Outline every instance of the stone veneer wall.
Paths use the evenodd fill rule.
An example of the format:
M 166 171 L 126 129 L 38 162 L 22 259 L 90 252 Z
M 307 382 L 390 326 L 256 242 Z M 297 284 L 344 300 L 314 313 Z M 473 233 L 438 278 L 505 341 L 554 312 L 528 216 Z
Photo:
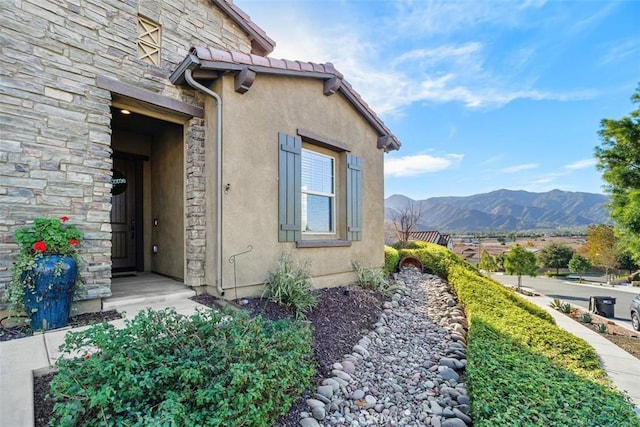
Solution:
M 38 216 L 67 216 L 86 233 L 80 249 L 83 262 L 82 271 L 90 299 L 110 295 L 111 271 L 110 208 L 111 141 L 110 116 L 111 93 L 96 87 L 96 76 L 104 75 L 141 88 L 199 106 L 201 102 L 194 90 L 184 90 L 171 85 L 167 78 L 193 45 L 222 47 L 249 53 L 251 48 L 247 35 L 208 0 L 169 0 L 165 1 L 135 0 L 61 0 L 56 2 L 33 0 L 2 0 L 0 4 L 0 152 L 0 290 L 10 281 L 13 257 L 17 249 L 13 239 L 13 231 Z M 187 145 L 187 200 L 186 211 L 187 243 L 187 284 L 194 286 L 204 284 L 204 254 L 205 240 L 204 120 L 195 118 L 185 124 L 185 141 Z M 154 66 L 137 59 L 137 19 L 138 13 L 162 25 L 162 66 Z

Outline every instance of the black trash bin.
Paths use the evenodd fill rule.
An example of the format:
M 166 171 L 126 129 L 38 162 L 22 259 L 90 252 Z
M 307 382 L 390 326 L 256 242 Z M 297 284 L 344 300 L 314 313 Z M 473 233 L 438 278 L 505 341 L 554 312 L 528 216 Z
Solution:
M 589 311 L 602 316 L 609 318 L 614 318 L 614 311 L 616 300 L 617 299 L 612 297 L 606 296 L 591 296 L 589 303 Z

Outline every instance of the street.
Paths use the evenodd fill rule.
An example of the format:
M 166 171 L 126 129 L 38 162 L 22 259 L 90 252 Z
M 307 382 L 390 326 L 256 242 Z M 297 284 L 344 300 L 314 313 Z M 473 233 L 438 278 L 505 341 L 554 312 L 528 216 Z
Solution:
M 599 285 L 595 283 L 574 283 L 562 278 L 548 278 L 544 276 L 533 277 L 527 276 L 522 276 L 522 287 L 532 289 L 550 298 L 557 299 L 588 309 L 590 296 L 605 296 L 615 298 L 616 302 L 614 309 L 615 316 L 613 320 L 619 323 L 631 326 L 630 315 L 629 309 L 631 301 L 635 295 L 640 294 L 640 288 L 635 288 L 635 293 L 628 288 L 621 290 L 610 287 L 603 284 Z M 517 276 L 506 275 L 501 273 L 494 273 L 490 276 L 498 282 L 506 285 L 515 287 L 517 284 Z

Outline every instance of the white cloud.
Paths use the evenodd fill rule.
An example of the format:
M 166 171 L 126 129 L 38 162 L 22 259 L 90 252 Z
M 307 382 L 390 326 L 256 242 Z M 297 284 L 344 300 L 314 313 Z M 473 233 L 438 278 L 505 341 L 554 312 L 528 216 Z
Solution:
M 545 2 L 534 0 L 518 4 L 510 1 L 474 2 L 427 1 L 397 1 L 391 17 L 364 18 L 358 12 L 364 3 L 334 2 L 329 10 L 320 3 L 278 0 L 276 8 L 273 2 L 237 0 L 237 4 L 249 13 L 277 44 L 272 57 L 315 62 L 332 62 L 379 116 L 401 115 L 404 109 L 415 103 L 461 103 L 468 108 L 498 108 L 518 99 L 562 101 L 592 97 L 591 93 L 577 92 L 556 93 L 535 88 L 536 76 L 528 65 L 537 49 L 524 43 L 518 47 L 519 53 L 509 60 L 505 51 L 503 64 L 489 56 L 492 52 L 478 38 L 489 25 L 499 31 L 505 28 L 523 28 L 540 24 L 528 22 L 529 10 L 540 8 Z
M 574 162 L 564 166 L 565 169 L 571 171 L 581 169 L 590 168 L 594 167 L 597 163 L 597 159 L 593 158 L 591 159 L 587 159 Z
M 443 156 L 434 156 L 426 154 L 418 154 L 420 155 L 406 156 L 398 158 L 386 157 L 384 164 L 386 176 L 403 177 L 409 177 L 441 171 L 459 165 L 464 156 L 461 154 L 450 154 Z
M 525 164 L 517 165 L 501 169 L 501 172 L 506 173 L 514 173 L 525 170 L 534 169 L 539 167 L 539 164 L 533 163 L 528 163 L 530 164 Z
M 634 55 L 637 57 L 640 53 L 640 44 L 636 38 L 617 43 L 613 45 L 609 46 L 608 50 L 601 59 L 600 62 L 601 65 L 605 65 L 623 60 L 630 56 Z
M 414 61 L 421 61 L 432 65 L 439 62 L 446 61 L 450 61 L 457 58 L 458 60 L 465 61 L 471 55 L 482 52 L 483 45 L 477 41 L 457 45 L 453 44 L 447 44 L 428 49 L 424 48 L 412 50 L 403 53 L 393 59 L 392 64 L 395 67 L 400 66 L 406 63 Z
M 434 0 L 424 1 L 398 0 L 396 4 L 397 15 L 395 24 L 399 30 L 415 33 L 419 32 L 431 35 L 447 35 L 464 28 L 479 26 L 483 24 L 499 22 L 503 25 L 514 26 L 527 25 L 526 14 L 528 9 L 541 7 L 545 2 L 528 2 L 521 4 L 510 1 L 456 1 Z

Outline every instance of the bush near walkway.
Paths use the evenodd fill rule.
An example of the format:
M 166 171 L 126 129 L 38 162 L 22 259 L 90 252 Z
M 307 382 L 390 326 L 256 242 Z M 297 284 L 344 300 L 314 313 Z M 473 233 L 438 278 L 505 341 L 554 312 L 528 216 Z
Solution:
M 247 313 L 204 311 L 189 317 L 168 310 L 154 312 L 150 310 L 140 313 L 120 330 L 107 323 L 94 326 L 84 332 L 68 333 L 61 349 L 68 358 L 57 361 L 58 372 L 49 386 L 55 403 L 51 425 L 62 426 L 178 425 L 183 426 L 217 425 L 222 426 L 272 426 L 308 386 L 314 371 L 313 367 L 310 329 L 300 323 L 282 320 L 274 322 L 260 318 L 250 319 Z
M 467 384 L 471 399 L 471 408 L 475 426 L 519 425 L 536 426 L 601 426 L 640 427 L 640 423 L 629 401 L 609 384 L 592 347 L 585 341 L 557 327 L 548 313 L 492 280 L 481 275 L 476 268 L 467 263 L 445 248 L 434 244 L 425 244 L 423 249 L 398 250 L 399 257 L 412 256 L 421 260 L 426 269 L 447 279 L 465 310 L 470 325 L 467 340 L 468 349 Z

